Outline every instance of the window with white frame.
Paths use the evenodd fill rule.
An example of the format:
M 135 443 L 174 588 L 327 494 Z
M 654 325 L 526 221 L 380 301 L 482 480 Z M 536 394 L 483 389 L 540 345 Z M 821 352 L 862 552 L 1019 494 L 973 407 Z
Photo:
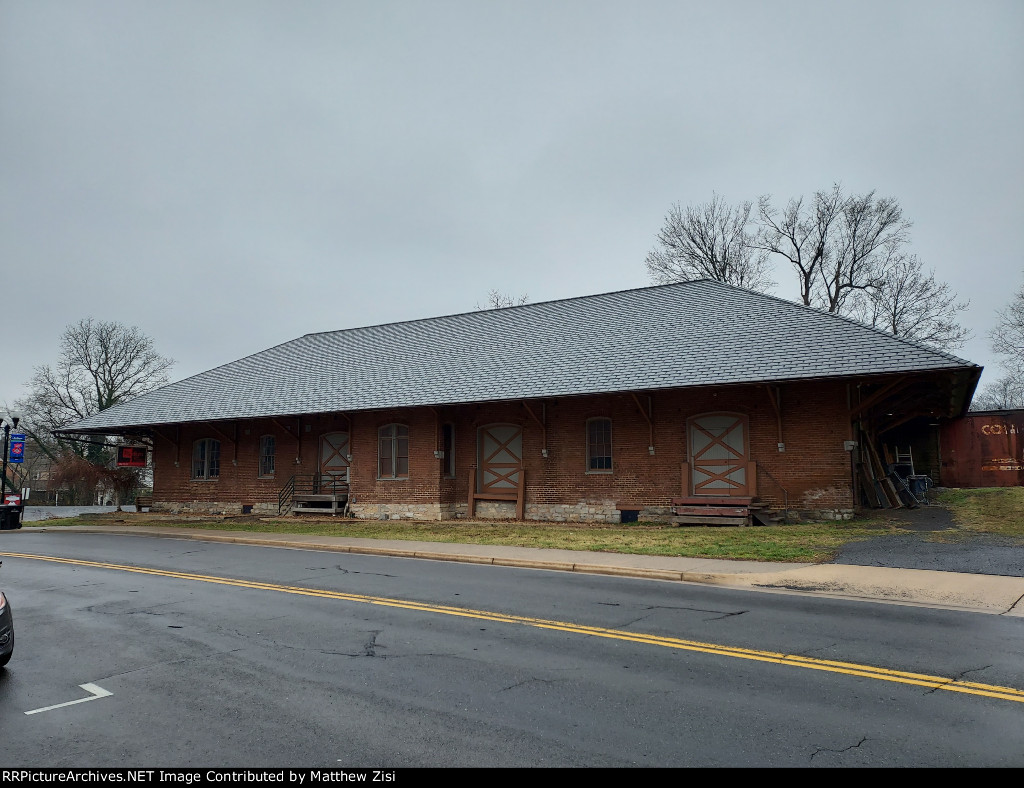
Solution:
M 220 442 L 215 439 L 207 438 L 196 441 L 193 445 L 192 466 L 192 479 L 215 479 L 219 477 L 220 454 Z
M 260 477 L 266 477 L 273 476 L 275 471 L 275 462 L 276 440 L 274 435 L 264 435 L 260 437 L 259 448 L 259 467 L 258 472 Z
M 379 459 L 378 478 L 385 479 L 404 479 L 409 477 L 409 431 L 407 426 L 398 424 L 383 425 L 379 430 Z
M 587 471 L 595 473 L 612 473 L 612 465 L 611 418 L 594 418 L 587 421 Z

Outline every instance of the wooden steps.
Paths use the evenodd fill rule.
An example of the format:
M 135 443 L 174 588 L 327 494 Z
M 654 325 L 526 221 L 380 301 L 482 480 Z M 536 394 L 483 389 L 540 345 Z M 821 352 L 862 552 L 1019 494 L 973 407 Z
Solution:
M 731 526 L 750 526 L 756 524 L 765 524 L 765 518 L 760 516 L 759 510 L 764 508 L 763 504 L 755 503 L 751 497 L 727 497 L 693 496 L 684 498 L 676 498 L 672 500 L 672 523 L 676 525 Z
M 321 494 L 297 493 L 294 497 L 291 511 L 298 513 L 313 513 L 337 515 L 344 512 L 348 498 L 347 494 Z

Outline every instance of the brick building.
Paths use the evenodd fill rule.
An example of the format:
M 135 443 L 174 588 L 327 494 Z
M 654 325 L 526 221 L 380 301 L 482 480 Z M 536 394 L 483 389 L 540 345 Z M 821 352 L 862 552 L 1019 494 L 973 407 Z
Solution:
M 589 521 L 666 520 L 675 504 L 750 502 L 837 519 L 850 516 L 856 504 L 858 448 L 911 421 L 953 418 L 965 412 L 982 370 L 977 365 L 833 315 L 712 281 L 698 281 L 306 336 L 178 382 L 88 418 L 65 431 L 77 434 L 117 434 L 144 440 L 152 446 L 155 508 L 179 511 L 267 512 L 316 509 L 382 519 L 483 517 Z

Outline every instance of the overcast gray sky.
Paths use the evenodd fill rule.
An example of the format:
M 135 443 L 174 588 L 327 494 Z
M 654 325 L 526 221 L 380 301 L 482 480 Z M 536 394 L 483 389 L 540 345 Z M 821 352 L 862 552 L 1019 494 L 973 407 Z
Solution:
M 34 365 L 54 362 L 63 327 L 85 316 L 137 325 L 176 361 L 175 380 L 307 333 L 469 311 L 493 288 L 539 301 L 648 285 L 644 259 L 671 204 L 706 202 L 715 191 L 731 201 L 810 194 L 839 180 L 847 190 L 897 197 L 914 225 L 912 249 L 971 305 L 963 320 L 976 336 L 959 354 L 996 372 L 985 334 L 1024 276 L 1024 5 L 1020 0 L 811 2 L 531 0 L 361 0 L 0 0 L 0 285 L 4 300 L 0 403 L 20 397 Z M 778 268 L 779 296 L 798 298 L 793 274 Z

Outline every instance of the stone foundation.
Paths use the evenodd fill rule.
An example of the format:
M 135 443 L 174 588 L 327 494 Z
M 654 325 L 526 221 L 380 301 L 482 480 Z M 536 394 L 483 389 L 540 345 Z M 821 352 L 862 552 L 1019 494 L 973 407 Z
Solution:
M 842 521 L 854 519 L 855 514 L 853 509 L 844 509 L 823 509 L 790 511 L 789 521 Z
M 434 521 L 468 519 L 468 503 L 388 503 L 384 504 L 353 504 L 350 511 L 353 517 L 372 520 L 409 520 Z M 598 501 L 581 501 L 575 504 L 525 504 L 525 520 L 542 522 L 621 523 L 621 513 L 612 500 Z M 228 515 L 239 515 L 243 513 L 243 504 L 238 502 L 168 501 L 155 501 L 149 511 L 175 514 Z M 854 518 L 856 512 L 851 508 L 830 508 L 812 509 L 803 508 L 790 510 L 788 521 L 846 521 Z M 515 521 L 516 505 L 513 501 L 483 501 L 477 501 L 474 519 Z M 650 506 L 639 509 L 638 522 L 669 523 L 672 517 L 671 506 Z M 277 502 L 251 503 L 251 513 L 265 517 L 279 515 Z
M 238 502 L 181 501 L 155 501 L 149 511 L 176 514 L 216 514 L 237 515 L 242 513 L 242 504 Z M 276 503 L 273 508 L 275 513 L 277 509 Z
M 383 520 L 408 520 L 437 521 L 451 517 L 446 513 L 450 506 L 438 503 L 418 504 L 386 503 L 388 504 L 351 504 L 351 514 L 358 519 Z

